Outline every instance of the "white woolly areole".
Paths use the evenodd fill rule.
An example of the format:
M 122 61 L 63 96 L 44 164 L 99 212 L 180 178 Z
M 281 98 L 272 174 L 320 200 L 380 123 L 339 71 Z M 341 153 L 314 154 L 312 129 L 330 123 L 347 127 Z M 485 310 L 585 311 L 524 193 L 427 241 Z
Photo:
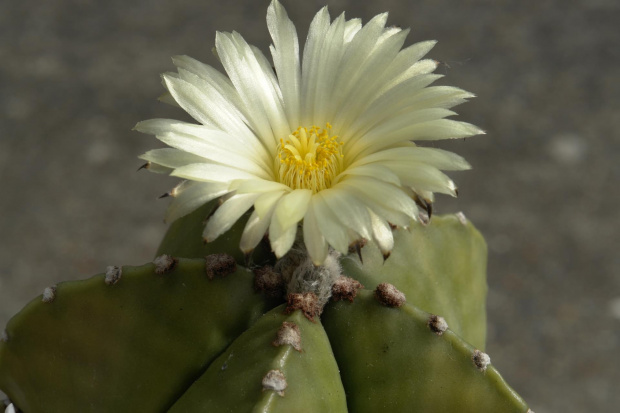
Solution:
M 449 327 L 446 321 L 443 317 L 435 315 L 431 315 L 428 320 L 428 324 L 432 331 L 439 335 L 442 335 Z
M 475 365 L 479 370 L 484 372 L 487 368 L 488 366 L 491 362 L 490 356 L 487 354 L 481 351 L 476 349 L 473 353 L 472 355 L 472 359 Z
M 176 263 L 175 259 L 169 255 L 163 253 L 163 255 L 156 257 L 153 263 L 155 266 L 155 274 L 163 274 L 169 271 L 173 268 Z
M 107 285 L 113 285 L 117 283 L 120 279 L 122 275 L 122 268 L 117 266 L 108 266 L 106 270 L 105 276 L 105 280 L 104 280 Z
M 51 302 L 55 299 L 56 295 L 56 286 L 52 286 L 44 289 L 43 294 L 42 301 L 46 303 L 50 303 Z
M 278 370 L 271 370 L 263 377 L 262 382 L 263 390 L 272 390 L 277 392 L 280 396 L 284 396 L 284 391 L 288 386 L 285 375 L 282 371 Z
M 329 251 L 322 265 L 316 266 L 311 258 L 301 237 L 299 237 L 289 252 L 276 263 L 274 269 L 282 274 L 287 284 L 287 294 L 305 293 L 312 292 L 317 296 L 317 302 L 320 308 L 324 306 L 332 295 L 332 286 L 341 275 L 342 270 L 339 261 L 340 253 L 334 250 Z

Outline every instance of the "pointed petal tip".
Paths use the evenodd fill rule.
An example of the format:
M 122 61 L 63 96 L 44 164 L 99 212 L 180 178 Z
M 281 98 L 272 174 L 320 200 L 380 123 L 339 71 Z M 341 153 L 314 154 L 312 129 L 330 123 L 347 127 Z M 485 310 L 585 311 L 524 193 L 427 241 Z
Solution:
M 134 131 L 142 132 L 142 126 L 143 126 L 145 121 L 140 121 L 136 123 L 131 130 Z
M 389 251 L 387 252 L 382 254 L 383 258 L 383 263 L 385 263 L 385 262 L 391 255 L 391 251 Z
M 150 162 L 146 162 L 137 169 L 136 172 L 138 172 L 143 169 L 148 169 L 150 165 Z
M 253 249 L 252 249 L 248 251 L 242 250 L 242 251 L 244 254 L 244 262 L 245 266 L 249 268 L 251 261 L 251 260 Z

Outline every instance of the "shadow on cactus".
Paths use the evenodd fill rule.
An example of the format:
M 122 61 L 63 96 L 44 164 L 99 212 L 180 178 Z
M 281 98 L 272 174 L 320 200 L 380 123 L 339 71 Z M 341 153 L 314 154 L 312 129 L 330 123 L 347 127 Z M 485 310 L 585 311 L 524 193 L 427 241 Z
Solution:
M 25 412 L 362 412 L 529 412 L 525 403 L 503 380 L 484 351 L 486 331 L 486 242 L 463 214 L 431 218 L 434 193 L 458 194 L 454 183 L 441 171 L 469 169 L 467 162 L 451 152 L 416 145 L 413 141 L 466 137 L 482 133 L 476 126 L 446 118 L 456 114 L 448 109 L 474 95 L 449 86 L 431 86 L 437 62 L 423 58 L 435 42 L 420 42 L 401 50 L 408 31 L 386 26 L 387 14 L 378 15 L 363 26 L 359 19 L 331 18 L 325 7 L 315 16 L 301 54 L 295 27 L 277 0 L 272 1 L 267 14 L 273 63 L 236 33 L 217 33 L 216 54 L 228 75 L 183 55 L 172 59 L 179 72 L 162 76 L 167 92 L 161 100 L 180 106 L 199 123 L 193 124 L 163 118 L 140 122 L 135 129 L 153 135 L 171 147 L 144 153 L 145 169 L 186 179 L 166 195 L 173 198 L 165 218 L 172 223 L 152 263 L 138 267 L 114 266 L 89 279 L 52 285 L 9 321 L 0 341 L 0 387 L 15 406 Z

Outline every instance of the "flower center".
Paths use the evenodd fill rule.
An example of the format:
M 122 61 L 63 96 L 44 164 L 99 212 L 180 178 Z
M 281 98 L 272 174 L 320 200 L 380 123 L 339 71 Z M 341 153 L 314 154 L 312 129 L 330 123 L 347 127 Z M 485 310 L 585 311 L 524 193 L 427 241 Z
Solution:
M 328 122 L 325 128 L 314 126 L 310 128 L 300 127 L 285 139 L 281 139 L 278 148 L 278 159 L 276 159 L 276 168 L 279 172 L 279 181 L 284 184 L 294 189 L 310 189 L 314 193 L 330 187 L 333 179 L 340 172 L 342 159 L 342 143 L 337 140 L 338 136 L 330 136 L 331 126 Z

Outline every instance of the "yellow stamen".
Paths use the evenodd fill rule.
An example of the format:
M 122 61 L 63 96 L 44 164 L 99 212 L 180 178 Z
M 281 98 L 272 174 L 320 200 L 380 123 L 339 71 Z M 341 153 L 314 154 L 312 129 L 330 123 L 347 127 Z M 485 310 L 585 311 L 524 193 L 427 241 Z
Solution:
M 333 178 L 340 172 L 342 165 L 342 143 L 337 140 L 338 136 L 330 136 L 331 126 L 328 122 L 325 128 L 314 126 L 310 128 L 300 127 L 285 139 L 281 139 L 278 148 L 278 157 L 276 161 L 276 168 L 279 172 L 279 181 L 284 184 L 294 189 L 309 189 L 316 193 L 331 186 Z

